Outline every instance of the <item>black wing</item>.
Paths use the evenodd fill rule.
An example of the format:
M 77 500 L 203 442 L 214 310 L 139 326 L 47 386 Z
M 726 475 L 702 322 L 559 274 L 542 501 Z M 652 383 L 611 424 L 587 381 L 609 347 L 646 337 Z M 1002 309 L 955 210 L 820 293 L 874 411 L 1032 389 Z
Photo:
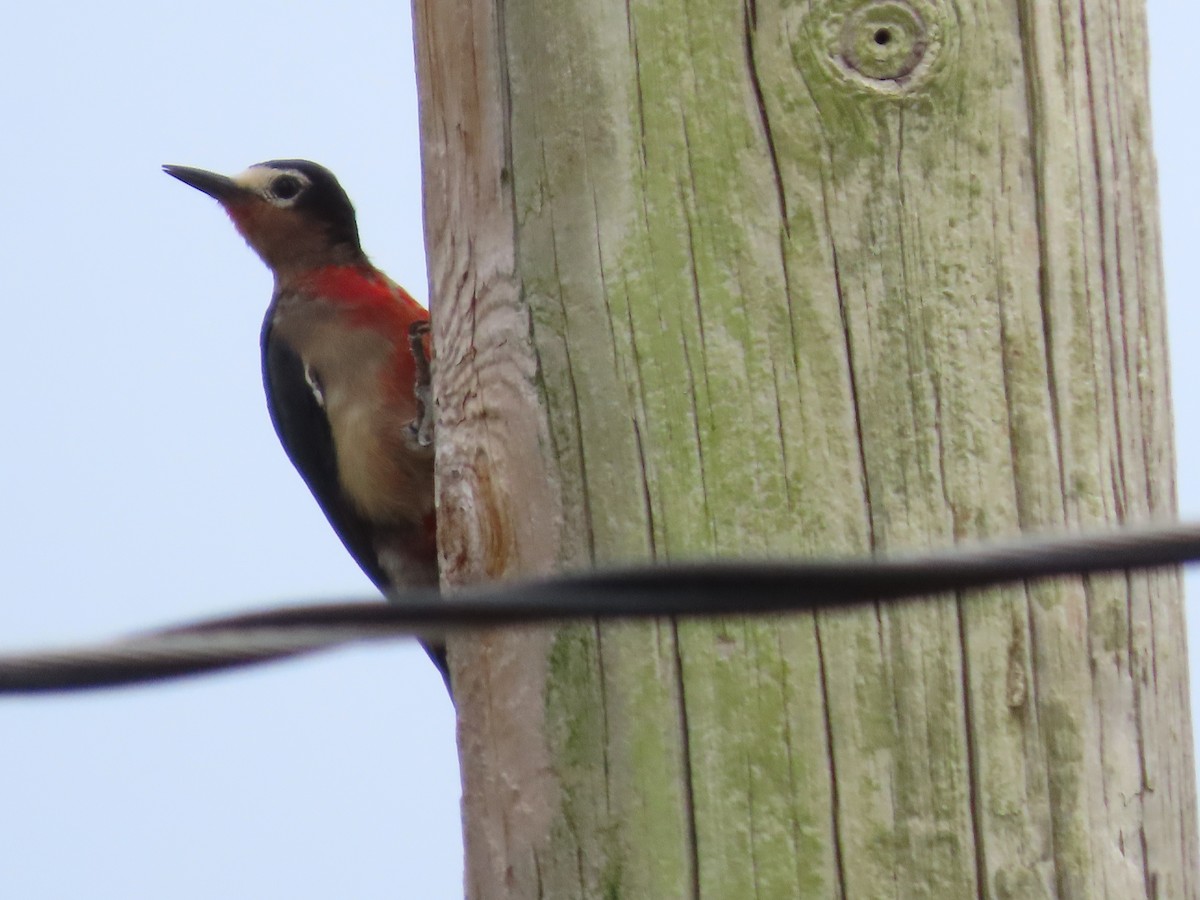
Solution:
M 355 511 L 343 494 L 338 477 L 335 452 L 330 424 L 306 376 L 302 359 L 291 347 L 271 334 L 271 324 L 269 314 L 262 331 L 263 376 L 268 408 L 273 425 L 287 455 L 306 483 L 333 528 L 351 555 L 376 586 L 386 594 L 390 583 L 378 560 L 369 523 Z

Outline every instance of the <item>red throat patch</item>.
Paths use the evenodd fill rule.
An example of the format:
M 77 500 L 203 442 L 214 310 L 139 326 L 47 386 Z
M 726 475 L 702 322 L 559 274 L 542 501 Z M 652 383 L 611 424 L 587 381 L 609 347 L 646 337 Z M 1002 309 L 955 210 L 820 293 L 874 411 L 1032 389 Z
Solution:
M 311 272 L 300 281 L 300 286 L 323 298 L 342 306 L 353 320 L 365 325 L 379 326 L 393 324 L 403 331 L 403 338 L 406 342 L 408 329 L 413 322 L 429 320 L 429 313 L 404 290 L 378 271 L 370 267 L 350 266 L 327 266 Z

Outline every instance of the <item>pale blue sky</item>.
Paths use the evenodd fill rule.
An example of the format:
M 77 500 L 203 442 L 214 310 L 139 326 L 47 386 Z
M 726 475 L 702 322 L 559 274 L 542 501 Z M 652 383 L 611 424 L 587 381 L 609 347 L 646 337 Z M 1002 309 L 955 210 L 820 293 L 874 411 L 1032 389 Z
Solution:
M 426 297 L 410 26 L 406 3 L 314 4 L 224 0 L 197 6 L 19 4 L 6 11 L 4 52 L 0 56 L 0 177 L 4 178 L 0 283 L 11 341 L 0 362 L 2 569 L 0 647 L 13 648 L 81 641 L 287 599 L 369 594 L 370 586 L 338 544 L 277 445 L 260 396 L 257 339 L 271 279 L 211 202 L 159 173 L 164 161 L 233 171 L 269 157 L 310 157 L 336 170 L 358 207 L 364 244 L 377 263 L 421 298 Z M 162 686 L 95 694 L 0 701 L 0 897 L 17 898 L 445 898 L 462 896 L 453 714 L 438 678 L 414 645 L 390 645 Z M 1200 281 L 1196 99 L 1191 79 L 1200 6 L 1151 2 L 1155 130 L 1162 188 L 1183 512 L 1200 516 L 1200 478 L 1186 463 L 1200 452 L 1192 386 L 1200 380 L 1196 286 Z

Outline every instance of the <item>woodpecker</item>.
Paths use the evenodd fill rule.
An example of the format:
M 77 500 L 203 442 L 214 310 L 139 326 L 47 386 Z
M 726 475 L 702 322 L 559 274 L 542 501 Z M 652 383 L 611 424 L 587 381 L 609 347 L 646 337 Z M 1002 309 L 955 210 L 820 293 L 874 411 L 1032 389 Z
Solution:
M 361 248 L 354 207 L 331 171 L 307 160 L 287 159 L 262 162 L 233 177 L 185 166 L 165 165 L 164 172 L 218 201 L 243 237 L 274 274 L 274 290 L 261 333 L 263 378 L 270 418 L 286 452 L 351 555 L 385 596 L 402 587 L 434 587 L 438 583 L 433 487 L 432 413 L 429 402 L 428 313 L 402 288 L 371 264 Z M 449 685 L 444 645 L 426 644 L 425 648 Z

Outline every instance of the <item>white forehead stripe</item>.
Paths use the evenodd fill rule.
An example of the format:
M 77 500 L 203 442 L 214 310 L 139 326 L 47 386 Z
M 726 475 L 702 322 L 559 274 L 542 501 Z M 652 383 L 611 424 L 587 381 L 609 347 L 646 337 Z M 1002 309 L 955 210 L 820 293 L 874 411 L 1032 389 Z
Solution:
M 288 174 L 299 180 L 303 186 L 307 186 L 311 183 L 309 178 L 297 169 L 280 169 L 264 166 L 253 166 L 232 178 L 234 182 L 243 187 L 262 195 L 267 194 L 267 186 L 277 177 L 282 174 Z

